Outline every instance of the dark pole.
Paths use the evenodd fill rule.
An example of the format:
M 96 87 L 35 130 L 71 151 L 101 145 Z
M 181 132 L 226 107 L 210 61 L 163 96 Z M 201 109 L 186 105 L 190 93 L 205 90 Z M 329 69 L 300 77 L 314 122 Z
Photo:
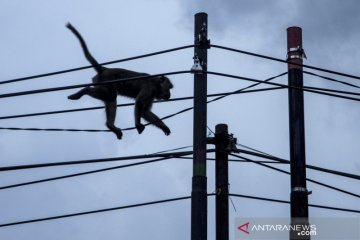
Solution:
M 193 137 L 194 153 L 193 168 L 192 189 L 191 212 L 191 240 L 207 240 L 207 189 L 206 166 L 206 144 L 207 105 L 207 74 L 201 71 L 194 72 L 194 116 Z M 207 32 L 208 26 L 206 13 L 197 13 L 195 16 L 195 39 L 194 58 L 197 64 L 200 64 L 203 71 L 207 72 L 207 48 L 209 47 L 209 43 L 207 39 Z
M 290 145 L 290 150 L 291 186 L 291 194 L 290 198 L 291 204 L 291 225 L 308 225 L 308 193 L 306 185 L 306 171 L 305 148 L 304 112 L 304 100 L 303 91 L 299 89 L 289 89 L 289 123 Z M 303 71 L 302 66 L 290 64 L 292 63 L 303 64 L 303 60 L 304 52 L 302 48 L 302 30 L 298 27 L 291 27 L 287 29 L 287 37 L 288 59 L 291 63 L 288 63 L 288 82 L 289 86 L 293 86 L 301 88 L 303 87 Z M 290 231 L 290 239 L 310 239 L 310 237 L 300 237 L 296 231 Z
M 216 160 L 216 170 L 215 174 L 216 192 L 216 197 L 215 201 L 216 209 L 216 240 L 229 240 L 229 205 L 228 198 L 229 194 L 228 181 L 228 153 L 226 149 L 229 145 L 228 125 L 224 124 L 217 124 L 215 130 L 215 138 Z

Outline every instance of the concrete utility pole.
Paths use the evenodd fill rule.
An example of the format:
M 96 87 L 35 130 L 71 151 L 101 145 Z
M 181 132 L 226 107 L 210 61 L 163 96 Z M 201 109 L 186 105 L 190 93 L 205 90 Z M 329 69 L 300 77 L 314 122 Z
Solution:
M 306 185 L 306 171 L 305 148 L 304 105 L 304 99 L 303 90 L 299 89 L 289 88 L 288 92 L 289 98 L 289 123 L 290 145 L 290 150 L 291 186 L 291 225 L 308 225 L 308 191 Z M 303 64 L 303 56 L 305 56 L 302 46 L 302 30 L 298 27 L 291 27 L 287 29 L 287 38 L 288 60 L 290 62 L 288 65 L 288 85 L 299 88 L 303 88 L 303 70 L 302 66 L 292 64 L 290 63 Z M 295 231 L 290 231 L 290 239 L 310 239 L 310 236 L 301 236 Z
M 194 115 L 193 138 L 194 153 L 192 187 L 191 212 L 191 240 L 207 240 L 207 188 L 206 165 L 206 148 L 207 140 L 206 136 L 207 116 L 207 50 L 210 46 L 207 37 L 208 23 L 207 21 L 207 13 L 197 13 L 195 16 L 195 38 L 194 59 L 195 64 L 194 73 Z

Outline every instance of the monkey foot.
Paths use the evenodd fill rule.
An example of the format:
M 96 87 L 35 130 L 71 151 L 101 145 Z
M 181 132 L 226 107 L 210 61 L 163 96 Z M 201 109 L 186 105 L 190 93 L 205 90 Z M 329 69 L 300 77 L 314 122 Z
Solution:
M 123 135 L 120 129 L 120 132 L 115 132 L 116 135 L 119 140 L 123 139 L 122 138 L 122 134 Z
M 77 93 L 71 95 L 70 96 L 69 94 L 68 99 L 72 100 L 76 100 L 80 99 L 82 95 Z
M 140 134 L 144 131 L 145 127 L 143 124 L 136 124 L 136 128 L 139 134 Z

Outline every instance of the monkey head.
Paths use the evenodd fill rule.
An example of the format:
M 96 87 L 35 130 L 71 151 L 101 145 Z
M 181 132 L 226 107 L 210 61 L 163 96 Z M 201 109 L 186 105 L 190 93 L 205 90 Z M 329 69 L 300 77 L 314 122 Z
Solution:
M 164 77 L 166 76 L 161 76 L 159 81 L 159 85 L 158 94 L 156 94 L 156 98 L 159 99 L 166 100 L 170 99 L 171 96 L 170 89 L 174 88 L 173 87 L 173 85 L 169 79 L 170 78 Z

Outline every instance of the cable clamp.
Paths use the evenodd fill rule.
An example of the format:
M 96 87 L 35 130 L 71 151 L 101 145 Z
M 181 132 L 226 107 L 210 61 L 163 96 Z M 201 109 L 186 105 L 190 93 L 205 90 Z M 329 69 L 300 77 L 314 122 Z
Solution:
M 203 66 L 202 66 L 203 64 L 201 60 L 197 55 L 196 53 L 194 57 L 193 56 L 194 62 L 194 63 L 191 69 L 191 72 L 197 74 L 202 74 L 203 70 Z
M 235 139 L 233 134 L 229 134 L 228 137 L 228 146 L 226 147 L 226 151 L 229 152 L 240 153 L 239 149 L 236 147 L 237 143 L 237 139 L 236 137 Z
M 207 26 L 205 22 L 204 22 L 202 27 L 197 37 L 196 42 L 196 46 L 197 44 L 199 48 L 204 49 L 210 49 L 210 39 L 207 39 Z
M 292 192 L 300 192 L 304 193 L 304 192 L 308 195 L 312 194 L 312 191 L 308 191 L 306 188 L 302 187 L 294 187 L 292 190 Z
M 303 48 L 299 46 L 291 48 L 288 51 L 287 56 L 287 60 L 296 59 L 303 59 L 303 58 L 307 59 L 307 57 Z

